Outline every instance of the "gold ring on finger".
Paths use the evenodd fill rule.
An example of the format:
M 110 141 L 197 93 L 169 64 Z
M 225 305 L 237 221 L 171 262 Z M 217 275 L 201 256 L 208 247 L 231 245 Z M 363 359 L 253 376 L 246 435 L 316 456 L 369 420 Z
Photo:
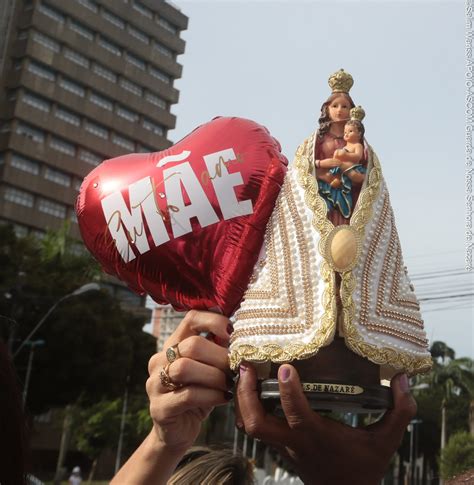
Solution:
M 181 355 L 179 351 L 178 344 L 171 346 L 166 350 L 166 355 L 167 359 L 170 364 L 176 360 L 181 357 Z
M 168 390 L 173 391 L 177 390 L 178 389 L 182 386 L 173 382 L 169 374 L 170 363 L 169 362 L 161 369 L 160 374 L 160 380 L 163 386 L 167 388 Z

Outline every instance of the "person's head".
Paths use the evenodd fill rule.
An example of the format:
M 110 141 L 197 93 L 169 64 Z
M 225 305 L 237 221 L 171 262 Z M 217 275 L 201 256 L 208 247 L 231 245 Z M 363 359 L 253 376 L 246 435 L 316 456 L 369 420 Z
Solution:
M 365 129 L 363 125 L 360 121 L 356 120 L 350 120 L 345 124 L 344 129 L 344 141 L 351 143 L 362 143 L 365 131 Z
M 72 470 L 72 474 L 76 475 L 80 475 L 81 474 L 81 470 L 79 466 L 75 466 Z
M 328 131 L 332 123 L 343 122 L 347 121 L 349 119 L 350 111 L 355 105 L 349 94 L 340 92 L 336 93 L 333 93 L 323 104 L 321 108 L 321 114 L 319 120 L 319 132 L 321 136 Z
M 185 455 L 177 467 L 174 473 L 168 482 L 168 485 L 208 484 L 219 485 L 254 485 L 253 472 L 253 466 L 247 458 L 241 455 L 234 455 L 232 449 L 213 449 L 205 447 L 192 447 Z

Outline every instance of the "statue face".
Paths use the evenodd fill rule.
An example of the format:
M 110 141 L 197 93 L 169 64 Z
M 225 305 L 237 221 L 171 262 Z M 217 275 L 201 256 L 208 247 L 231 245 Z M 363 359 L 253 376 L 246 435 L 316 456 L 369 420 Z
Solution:
M 345 121 L 349 118 L 349 114 L 351 107 L 349 100 L 344 96 L 342 95 L 337 97 L 329 104 L 328 109 L 328 113 L 331 121 L 337 122 L 341 121 Z
M 346 125 L 344 129 L 344 140 L 347 142 L 352 143 L 356 143 L 360 142 L 361 134 L 357 127 L 352 125 Z

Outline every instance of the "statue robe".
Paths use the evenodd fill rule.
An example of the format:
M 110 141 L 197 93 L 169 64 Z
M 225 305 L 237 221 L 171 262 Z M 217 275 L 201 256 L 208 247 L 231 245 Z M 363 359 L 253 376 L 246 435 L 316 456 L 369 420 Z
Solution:
M 389 378 L 398 372 L 406 372 L 411 375 L 429 370 L 431 366 L 431 358 L 418 302 L 404 264 L 389 195 L 378 159 L 371 147 L 367 146 L 368 163 L 366 176 L 348 225 L 336 226 L 327 218 L 327 204 L 318 192 L 313 163 L 315 137 L 313 133 L 297 150 L 294 162 L 289 168 L 272 216 L 267 226 L 264 246 L 243 301 L 235 316 L 234 332 L 231 339 L 230 354 L 231 365 L 235 370 L 242 361 L 259 363 L 272 362 L 276 363 L 308 358 L 316 354 L 320 348 L 330 344 L 338 330 L 351 350 L 381 366 L 381 378 Z M 341 272 L 331 256 L 331 242 L 340 228 L 349 228 L 356 244 L 355 257 L 350 267 Z M 340 284 L 336 283 L 336 273 L 340 273 Z

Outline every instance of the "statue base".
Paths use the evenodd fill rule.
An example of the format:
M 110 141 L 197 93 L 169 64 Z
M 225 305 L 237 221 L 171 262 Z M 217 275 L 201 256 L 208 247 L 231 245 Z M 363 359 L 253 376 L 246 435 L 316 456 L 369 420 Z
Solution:
M 356 354 L 346 347 L 344 339 L 336 336 L 334 340 L 329 346 L 321 348 L 315 356 L 310 358 L 291 362 L 298 372 L 302 383 L 304 392 L 313 410 L 358 413 L 373 413 L 382 412 L 393 406 L 391 389 L 380 384 L 380 370 L 379 366 Z M 269 378 L 260 382 L 260 397 L 267 411 L 276 414 L 282 414 L 277 376 L 279 365 L 272 363 Z

